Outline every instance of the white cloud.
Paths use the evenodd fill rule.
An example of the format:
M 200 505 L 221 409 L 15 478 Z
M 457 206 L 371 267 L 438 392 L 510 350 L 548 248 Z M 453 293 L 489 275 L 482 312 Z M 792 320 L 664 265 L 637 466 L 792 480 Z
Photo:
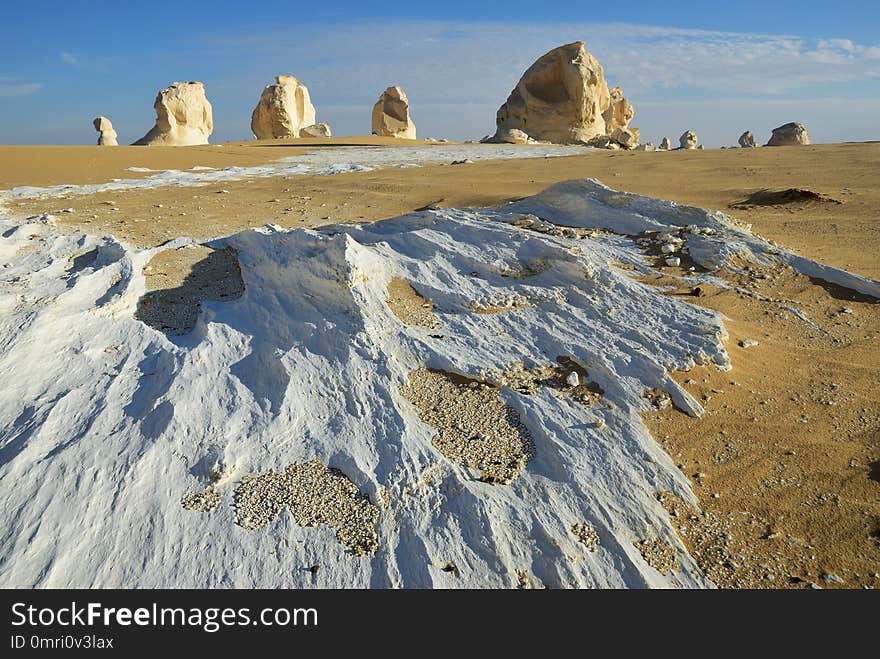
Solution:
M 43 83 L 22 83 L 16 82 L 16 79 L 7 77 L 0 77 L 0 97 L 14 97 L 27 96 L 37 92 L 43 87 Z
M 880 81 L 880 47 L 839 39 L 812 40 L 796 36 L 732 33 L 622 24 L 571 24 L 416 22 L 393 22 L 300 26 L 294 31 L 267 32 L 210 42 L 208 48 L 232 62 L 218 80 L 207 80 L 209 94 L 224 100 L 215 104 L 218 130 L 227 115 L 241 126 L 238 136 L 247 134 L 247 117 L 262 87 L 277 73 L 292 73 L 307 83 L 320 117 L 340 123 L 333 128 L 339 134 L 362 134 L 368 130 L 369 110 L 381 91 L 390 84 L 400 84 L 407 92 L 420 133 L 453 138 L 479 137 L 494 130 L 494 110 L 502 103 L 523 71 L 540 55 L 558 45 L 582 39 L 603 65 L 610 84 L 620 84 L 636 107 L 637 123 L 644 120 L 648 102 L 684 100 L 744 98 L 760 109 L 762 100 L 828 95 L 829 84 L 857 87 L 867 81 Z
M 81 62 L 77 57 L 70 53 L 66 52 L 61 52 L 60 57 L 63 62 L 69 65 L 76 66 L 80 66 Z

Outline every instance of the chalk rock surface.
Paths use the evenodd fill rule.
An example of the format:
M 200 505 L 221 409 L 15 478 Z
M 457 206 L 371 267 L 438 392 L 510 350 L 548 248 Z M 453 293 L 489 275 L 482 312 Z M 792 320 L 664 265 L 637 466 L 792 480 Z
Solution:
M 277 75 L 275 85 L 268 85 L 263 89 L 258 103 L 252 113 L 251 129 L 257 139 L 300 138 L 302 129 L 315 125 L 316 111 L 311 101 L 307 87 L 292 75 Z
M 118 146 L 117 135 L 116 131 L 114 130 L 111 121 L 106 117 L 100 116 L 93 119 L 93 124 L 96 130 L 99 132 L 99 136 L 97 144 L 100 146 Z
M 371 126 L 372 134 L 385 137 L 416 139 L 416 127 L 410 115 L 408 99 L 403 89 L 398 86 L 391 86 L 384 91 L 373 108 Z
M 765 146 L 807 145 L 811 144 L 811 138 L 806 128 L 803 124 L 795 122 L 791 122 L 773 129 L 771 137 Z
M 691 130 L 687 130 L 680 136 L 679 140 L 681 149 L 696 149 L 698 141 L 697 135 Z
M 133 145 L 179 146 L 208 144 L 208 139 L 213 130 L 212 107 L 206 96 L 203 82 L 176 82 L 159 92 L 154 103 L 157 117 L 154 127 Z
M 741 148 L 752 148 L 756 146 L 754 135 L 749 131 L 745 131 L 739 138 L 738 142 Z

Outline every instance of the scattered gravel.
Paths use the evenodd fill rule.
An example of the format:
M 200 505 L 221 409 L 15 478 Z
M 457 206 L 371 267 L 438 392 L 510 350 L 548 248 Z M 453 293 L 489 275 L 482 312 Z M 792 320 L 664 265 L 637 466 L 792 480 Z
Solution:
M 660 574 L 664 575 L 671 571 L 679 569 L 679 563 L 676 554 L 669 544 L 659 539 L 643 540 L 633 543 L 643 557 L 650 566 L 657 570 Z
M 274 520 L 282 508 L 287 506 L 298 524 L 305 526 L 329 525 L 336 529 L 336 536 L 340 543 L 350 548 L 358 555 L 373 555 L 378 547 L 377 525 L 380 510 L 339 470 L 329 468 L 316 459 L 308 462 L 291 464 L 281 473 L 270 472 L 256 477 L 246 476 L 235 492 L 236 524 L 249 531 L 260 529 Z
M 434 305 L 425 299 L 405 280 L 399 277 L 391 278 L 387 288 L 387 297 L 386 302 L 393 313 L 405 324 L 432 328 L 438 326 L 439 322 L 432 310 Z
M 556 364 L 544 364 L 527 369 L 520 361 L 505 371 L 492 372 L 492 380 L 500 386 L 505 385 L 522 394 L 533 395 L 540 386 L 548 386 L 570 396 L 577 402 L 589 407 L 598 404 L 604 392 L 596 383 L 590 381 L 588 371 L 568 357 L 559 356 Z
M 597 533 L 593 527 L 586 523 L 579 523 L 572 526 L 571 529 L 572 534 L 583 544 L 587 547 L 588 551 L 595 551 L 599 544 L 599 538 Z
M 450 374 L 419 368 L 411 372 L 407 382 L 401 389 L 402 395 L 419 408 L 419 419 L 438 430 L 432 442 L 443 455 L 461 464 L 481 471 L 480 480 L 495 484 L 511 484 L 525 466 L 533 450 L 531 436 L 520 420 L 519 414 L 500 400 L 497 389 L 486 384 Z
M 203 490 L 191 493 L 181 500 L 182 507 L 186 509 L 201 512 L 208 512 L 217 508 L 221 503 L 221 495 L 211 484 Z

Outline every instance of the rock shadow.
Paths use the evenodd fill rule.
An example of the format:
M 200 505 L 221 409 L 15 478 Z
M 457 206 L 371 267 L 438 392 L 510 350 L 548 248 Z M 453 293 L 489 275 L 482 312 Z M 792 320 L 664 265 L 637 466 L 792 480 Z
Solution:
M 139 301 L 135 317 L 151 327 L 171 336 L 180 336 L 190 333 L 196 325 L 203 301 L 227 301 L 239 298 L 245 290 L 236 250 L 228 246 L 222 249 L 210 247 L 211 252 L 204 258 L 193 264 L 180 286 L 149 291 Z

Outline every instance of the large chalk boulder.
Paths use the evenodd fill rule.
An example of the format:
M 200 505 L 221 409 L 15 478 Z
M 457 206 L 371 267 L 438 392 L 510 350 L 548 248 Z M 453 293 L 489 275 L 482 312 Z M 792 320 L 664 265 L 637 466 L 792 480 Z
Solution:
M 611 140 L 620 146 L 625 149 L 633 149 L 638 146 L 639 142 L 640 133 L 638 128 L 620 127 L 616 127 L 610 135 Z
M 416 139 L 416 127 L 410 115 L 408 99 L 403 89 L 398 86 L 390 86 L 383 92 L 372 110 L 371 127 L 372 134 L 385 137 Z
M 208 144 L 208 139 L 213 130 L 212 107 L 206 96 L 203 82 L 176 82 L 159 92 L 154 104 L 157 117 L 155 125 L 144 137 L 134 143 L 135 145 L 180 146 Z
M 771 137 L 765 146 L 807 145 L 811 144 L 811 138 L 806 128 L 803 124 L 795 122 L 791 122 L 773 129 Z
M 301 135 L 303 130 L 316 124 L 316 111 L 311 101 L 307 87 L 292 75 L 277 75 L 275 85 L 268 85 L 263 89 L 259 101 L 252 113 L 251 129 L 257 139 L 269 139 L 296 138 L 301 136 L 310 137 L 310 134 Z
M 678 148 L 688 150 L 697 148 L 698 138 L 696 134 L 692 130 L 687 130 L 679 137 L 680 147 Z
M 518 129 L 502 129 L 497 132 L 495 136 L 487 139 L 486 142 L 495 143 L 522 144 L 531 144 L 536 142 L 528 134 Z
M 593 55 L 586 51 L 583 42 L 579 41 L 555 48 L 541 57 L 526 70 L 504 104 L 497 110 L 496 123 L 498 131 L 516 129 L 524 131 L 534 139 L 556 143 L 585 143 L 595 138 L 607 135 L 604 113 L 609 110 L 611 99 L 602 67 Z
M 738 142 L 740 147 L 745 148 L 752 148 L 756 147 L 756 145 L 753 133 L 750 131 L 745 131 L 739 138 Z
M 99 133 L 99 137 L 97 143 L 100 146 L 118 146 L 117 135 L 116 131 L 114 130 L 111 122 L 107 117 L 99 116 L 92 121 L 95 128 Z

